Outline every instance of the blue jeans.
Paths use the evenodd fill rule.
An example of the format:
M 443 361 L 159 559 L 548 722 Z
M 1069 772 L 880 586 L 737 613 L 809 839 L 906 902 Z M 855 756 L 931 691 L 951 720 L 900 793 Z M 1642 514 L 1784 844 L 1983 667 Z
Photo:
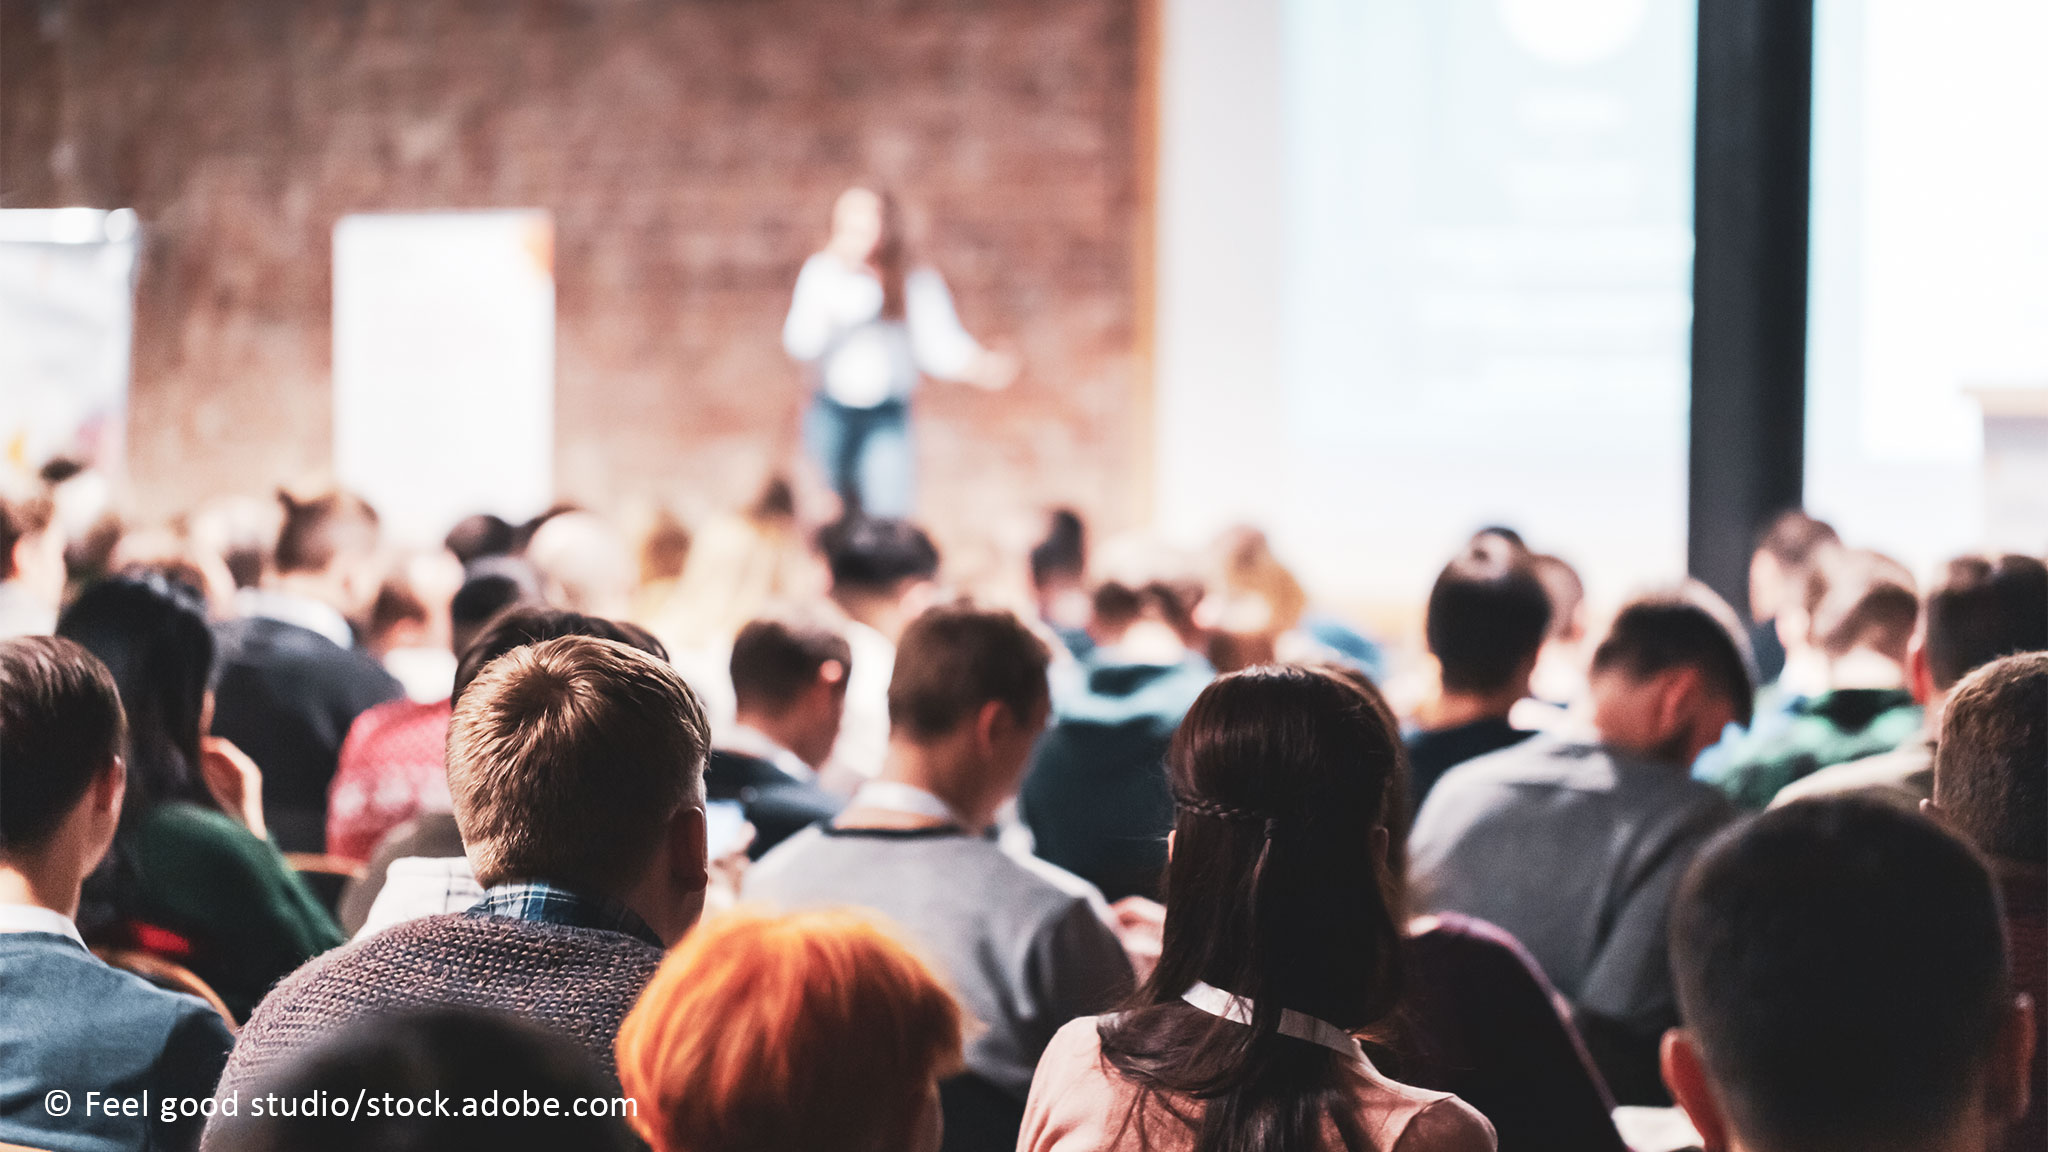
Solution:
M 849 510 L 877 517 L 909 517 L 914 503 L 914 450 L 909 431 L 909 407 L 906 399 L 892 399 L 870 408 L 849 407 L 820 392 L 806 416 L 805 438 L 810 451 Z

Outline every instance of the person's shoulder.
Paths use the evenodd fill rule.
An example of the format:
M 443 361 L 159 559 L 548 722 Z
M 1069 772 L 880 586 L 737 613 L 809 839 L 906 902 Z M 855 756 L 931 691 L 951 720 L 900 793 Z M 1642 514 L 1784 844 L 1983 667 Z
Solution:
M 111 966 L 69 940 L 35 934 L 13 934 L 3 937 L 11 953 L 0 965 L 0 970 L 17 969 L 0 986 L 58 988 L 68 1004 L 44 1003 L 42 1009 L 86 1026 L 78 1031 L 105 1035 L 98 1030 L 110 1022 L 118 1033 L 162 1037 L 187 1020 L 204 1015 L 217 1023 L 221 1019 L 211 1006 L 196 997 L 162 988 L 131 972 Z M 25 962 L 40 968 L 47 979 L 33 982 L 18 970 Z M 0 993 L 0 1005 L 8 998 Z
M 1587 746 L 1540 734 L 1514 744 L 1464 761 L 1448 768 L 1432 787 L 1423 805 L 1423 812 L 1468 811 L 1489 808 L 1505 802 L 1519 790 L 1531 787 L 1570 785 L 1587 773 Z
M 1014 879 L 1016 895 L 1046 908 L 1049 913 L 1063 912 L 1077 905 L 1093 906 L 1104 903 L 1100 891 L 1095 885 L 1063 867 L 1041 858 L 985 841 L 977 841 L 987 848 L 996 871 Z
M 1393 1146 L 1392 1152 L 1496 1152 L 1497 1136 L 1492 1124 L 1477 1110 L 1455 1095 L 1428 1093 L 1434 1098 L 1423 1104 L 1413 1113 Z M 1406 1089 L 1413 1093 L 1421 1093 L 1419 1089 Z
M 269 868 L 276 862 L 270 843 L 256 836 L 248 827 L 226 813 L 191 802 L 179 801 L 154 806 L 137 830 L 137 841 L 144 853 L 168 852 L 214 865 L 231 864 Z

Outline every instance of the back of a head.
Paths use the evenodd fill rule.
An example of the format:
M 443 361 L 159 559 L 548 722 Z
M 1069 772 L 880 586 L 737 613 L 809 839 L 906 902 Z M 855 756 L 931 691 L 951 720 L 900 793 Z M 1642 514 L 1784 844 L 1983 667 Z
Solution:
M 480 884 L 487 887 L 512 880 L 544 880 L 615 895 L 631 884 L 656 853 L 671 817 L 686 803 L 700 801 L 708 738 L 707 721 L 695 695 L 666 661 L 617 641 L 572 635 L 514 649 L 485 666 L 466 687 L 454 710 L 447 745 L 448 778 L 457 823 Z
M 1679 666 L 1698 669 L 1709 688 L 1723 695 L 1732 704 L 1737 722 L 1747 726 L 1753 715 L 1755 675 L 1747 641 L 1732 610 L 1716 594 L 1694 581 L 1675 589 L 1641 596 L 1624 605 L 1593 654 L 1592 673 L 1622 672 L 1639 681 Z
M 1585 600 L 1584 584 L 1575 568 L 1561 557 L 1546 553 L 1530 553 L 1529 561 L 1536 576 L 1543 585 L 1551 604 L 1551 617 L 1548 636 L 1554 639 L 1572 639 L 1581 632 L 1578 624 Z
M 1205 980 L 1267 1003 L 1309 1013 L 1347 1028 L 1362 1028 L 1385 1016 L 1398 992 L 1397 928 L 1385 898 L 1382 870 L 1372 848 L 1371 830 L 1384 824 L 1402 749 L 1392 716 L 1348 681 L 1318 669 L 1281 665 L 1256 667 L 1219 678 L 1203 691 L 1180 723 L 1167 753 L 1167 769 L 1178 806 L 1175 850 L 1167 870 L 1168 914 L 1158 990 L 1177 996 L 1193 980 Z
M 538 602 L 541 598 L 539 579 L 523 561 L 507 557 L 491 557 L 465 569 L 465 578 L 450 600 L 451 649 L 459 659 L 471 647 L 493 619 L 514 606 Z
M 268 1073 L 251 1097 L 274 1096 L 293 1105 L 257 1111 L 243 1098 L 236 1117 L 218 1121 L 207 1145 L 231 1152 L 494 1152 L 504 1149 L 572 1148 L 622 1152 L 636 1146 L 625 1118 L 603 1110 L 596 1116 L 572 1115 L 582 1101 L 603 1102 L 615 1095 L 587 1053 L 569 1041 L 528 1022 L 507 1015 L 441 1007 L 382 1014 L 346 1026 Z M 382 1103 L 384 1107 L 356 1114 L 358 1099 Z M 436 1115 L 437 1095 L 453 1115 Z M 480 1114 L 461 1114 L 472 1101 Z M 307 1099 L 322 1103 L 308 1110 Z
M 830 525 L 819 532 L 818 545 L 826 559 L 834 592 L 890 592 L 906 581 L 934 580 L 940 564 L 938 551 L 925 531 L 909 520 L 853 516 Z
M 958 1070 L 962 1044 L 960 1010 L 932 972 L 908 949 L 855 913 L 832 910 L 772 918 L 739 912 L 702 924 L 667 958 L 618 1032 L 618 1067 L 625 1093 L 640 1103 L 636 1127 L 657 1152 L 751 1152 L 769 1149 L 804 1149 L 810 1152 L 877 1152 L 918 1146 L 912 1137 L 932 1082 Z
M 129 725 L 127 756 L 131 814 L 139 817 L 152 804 L 176 800 L 216 806 L 199 771 L 205 699 L 212 681 L 215 643 L 199 593 L 155 571 L 135 570 L 88 586 L 59 618 L 57 632 L 85 647 L 106 667 L 119 691 Z
M 335 489 L 304 500 L 284 490 L 278 495 L 284 513 L 274 555 L 274 567 L 279 574 L 318 573 L 328 570 L 337 559 L 358 558 L 374 553 L 379 541 L 379 518 L 368 502 L 353 494 Z
M 733 643 L 729 669 L 738 708 L 745 713 L 781 714 L 817 681 L 826 664 L 837 663 L 842 683 L 851 666 L 851 647 L 840 631 L 826 620 L 797 614 L 784 614 L 751 621 L 741 628 Z
M 2048 650 L 2048 565 L 2031 556 L 2009 554 L 1993 557 L 1967 556 L 1952 560 L 1926 596 L 1924 607 L 1924 640 L 1928 670 L 1936 691 L 1947 691 L 1972 670 L 1999 657 L 2018 652 Z
M 1880 553 L 1863 549 L 1832 549 L 1813 563 L 1807 573 L 1804 607 L 1810 623 L 1810 635 L 1812 646 L 1833 659 L 1859 649 L 1875 651 L 1903 664 L 1918 615 L 1919 603 L 1912 574 L 1900 563 Z
M 1787 576 L 1798 576 L 1824 551 L 1839 545 L 1839 537 L 1833 527 L 1797 507 L 1780 513 L 1770 521 L 1759 535 L 1755 551 L 1771 558 Z
M 444 545 L 466 567 L 486 558 L 512 555 L 519 544 L 518 529 L 496 514 L 480 513 L 471 515 L 457 522 L 445 536 Z
M 1217 679 L 1196 699 L 1173 736 L 1166 763 L 1178 808 L 1166 881 L 1167 911 L 1160 959 L 1135 1008 L 1099 1027 L 1106 1060 L 1142 1091 L 1205 1098 L 1196 1148 L 1319 1147 L 1321 1126 L 1329 1116 L 1354 1148 L 1363 1137 L 1349 1131 L 1347 1064 L 1328 1050 L 1279 1033 L 1281 1011 L 1300 1011 L 1347 1031 L 1363 1030 L 1393 1013 L 1401 994 L 1400 926 L 1388 874 L 1372 834 L 1387 820 L 1402 756 L 1397 724 L 1373 694 L 1319 669 L 1280 665 L 1249 668 Z M 1250 999 L 1249 1028 L 1185 1006 L 1182 995 L 1200 981 Z
M 2048 650 L 2006 657 L 1976 670 L 1955 687 L 1944 706 L 1934 768 L 1934 800 L 1944 818 L 1982 851 L 1994 857 L 2039 865 L 2048 858 Z
M 1681 1011 L 1732 1126 L 1751 1148 L 1828 1152 L 1912 1147 L 1945 1129 L 1976 1090 L 2012 1000 L 1998 899 L 1986 867 L 1968 847 L 1923 817 L 1880 800 L 1848 797 L 1801 801 L 1770 811 L 1714 840 L 1692 864 L 1674 900 L 1670 926 L 1672 966 Z
M 638 569 L 625 538 L 609 521 L 589 511 L 575 509 L 552 514 L 533 531 L 523 554 L 551 592 L 565 608 L 600 614 L 623 614 L 628 608 Z
M 1481 537 L 1447 565 L 1435 582 L 1428 600 L 1425 623 L 1426 642 L 1440 665 L 1442 685 L 1448 691 L 1479 694 L 1504 691 L 1532 666 L 1551 625 L 1552 604 L 1525 552 L 1518 552 L 1493 539 Z
M 458 705 L 468 686 L 489 663 L 515 649 L 567 636 L 582 636 L 615 641 L 646 653 L 666 663 L 669 653 L 657 638 L 638 626 L 550 606 L 522 601 L 491 616 L 460 653 L 451 699 Z
M 123 715 L 115 683 L 99 660 L 78 643 L 58 637 L 38 636 L 0 640 L 0 854 L 41 848 L 83 798 L 95 777 L 119 755 L 124 733 Z
M 1046 671 L 1051 657 L 1048 647 L 1020 620 L 1008 610 L 980 608 L 965 602 L 931 608 L 910 624 L 899 640 L 887 699 L 892 732 L 918 743 L 945 736 L 972 719 L 983 705 L 994 700 L 1007 706 L 1017 718 L 1029 716 L 1049 699 Z
M 1073 580 L 1081 579 L 1086 568 L 1086 532 L 1084 523 L 1075 511 L 1061 507 L 1050 514 L 1046 536 L 1031 549 L 1029 556 L 1030 570 L 1034 586 L 1043 588 L 1062 578 Z

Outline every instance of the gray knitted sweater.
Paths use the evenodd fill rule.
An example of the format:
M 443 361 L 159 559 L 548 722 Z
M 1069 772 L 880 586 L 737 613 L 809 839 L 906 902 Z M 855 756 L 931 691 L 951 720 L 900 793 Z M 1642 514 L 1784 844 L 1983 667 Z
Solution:
M 358 1018 L 413 1007 L 452 1005 L 509 1012 L 582 1043 L 616 1084 L 613 1046 L 619 1026 L 662 960 L 661 950 L 623 933 L 490 916 L 450 914 L 406 922 L 313 959 L 271 990 L 242 1029 L 215 1096 L 238 1090 L 246 1097 L 274 1063 L 288 1058 Z

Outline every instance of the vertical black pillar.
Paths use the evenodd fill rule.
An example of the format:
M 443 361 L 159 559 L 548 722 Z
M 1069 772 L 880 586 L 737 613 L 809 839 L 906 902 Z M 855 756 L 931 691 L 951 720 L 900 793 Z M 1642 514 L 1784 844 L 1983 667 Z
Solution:
M 1771 515 L 1802 500 L 1814 0 L 1699 0 L 1688 549 L 1688 570 L 1746 612 L 1748 554 L 1756 534 Z

